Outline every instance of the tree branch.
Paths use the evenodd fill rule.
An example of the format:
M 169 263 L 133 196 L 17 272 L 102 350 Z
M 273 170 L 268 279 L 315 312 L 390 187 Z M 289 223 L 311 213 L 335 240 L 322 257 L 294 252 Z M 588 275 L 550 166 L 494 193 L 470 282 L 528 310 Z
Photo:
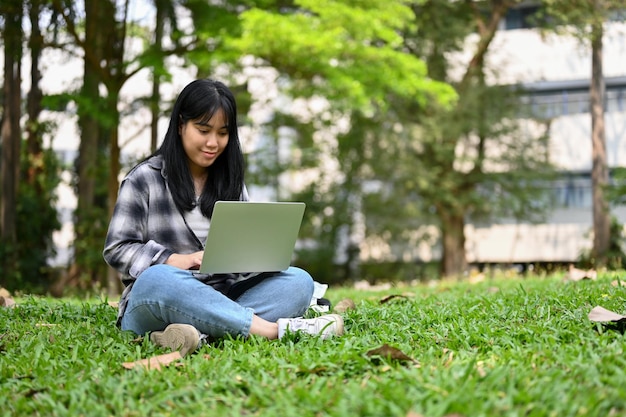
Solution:
M 478 69 L 482 67 L 484 63 L 485 56 L 498 28 L 500 22 L 507 12 L 515 2 L 504 0 L 492 0 L 492 7 L 488 22 L 486 23 L 483 16 L 476 3 L 472 0 L 466 0 L 466 2 L 473 11 L 474 18 L 478 32 L 480 38 L 475 52 L 460 83 L 460 88 L 464 88 Z

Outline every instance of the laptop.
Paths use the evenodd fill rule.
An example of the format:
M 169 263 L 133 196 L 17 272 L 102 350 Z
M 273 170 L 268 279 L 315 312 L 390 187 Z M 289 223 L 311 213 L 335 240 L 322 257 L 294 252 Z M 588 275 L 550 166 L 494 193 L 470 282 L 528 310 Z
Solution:
M 199 272 L 204 274 L 277 272 L 286 270 L 290 266 L 305 208 L 305 202 L 264 202 L 218 201 L 215 205 Z

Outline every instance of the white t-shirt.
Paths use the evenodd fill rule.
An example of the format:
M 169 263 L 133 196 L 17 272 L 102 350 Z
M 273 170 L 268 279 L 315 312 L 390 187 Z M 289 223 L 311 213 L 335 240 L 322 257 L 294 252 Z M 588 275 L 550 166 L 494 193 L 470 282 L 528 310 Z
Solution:
M 191 211 L 185 213 L 185 219 L 188 225 L 191 229 L 196 235 L 199 240 L 204 244 L 206 240 L 210 226 L 210 220 L 202 215 L 199 203 Z M 197 204 L 198 202 L 199 198 L 197 198 Z
M 196 206 L 190 211 L 184 214 L 185 221 L 198 238 L 203 245 L 206 241 L 208 235 L 208 231 L 210 227 L 210 220 L 202 215 L 200 207 L 200 196 L 196 196 Z M 248 201 L 249 197 L 247 188 L 244 184 L 242 192 L 242 201 Z

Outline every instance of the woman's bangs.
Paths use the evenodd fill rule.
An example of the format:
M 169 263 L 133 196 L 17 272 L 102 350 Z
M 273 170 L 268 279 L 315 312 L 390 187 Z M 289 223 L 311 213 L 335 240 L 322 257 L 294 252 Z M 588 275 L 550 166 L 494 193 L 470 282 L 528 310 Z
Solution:
M 217 111 L 221 108 L 218 104 L 215 104 L 205 112 L 202 114 L 197 118 L 193 118 L 193 121 L 198 124 L 203 125 L 208 125 L 210 120 L 211 120 Z

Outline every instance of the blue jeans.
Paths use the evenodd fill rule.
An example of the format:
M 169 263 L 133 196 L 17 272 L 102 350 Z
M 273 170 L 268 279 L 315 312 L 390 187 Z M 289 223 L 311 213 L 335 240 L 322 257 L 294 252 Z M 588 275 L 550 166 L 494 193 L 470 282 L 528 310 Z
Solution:
M 198 281 L 190 271 L 162 264 L 152 266 L 146 270 L 137 278 L 129 295 L 127 307 L 121 321 L 121 330 L 130 330 L 138 334 L 162 330 L 168 325 L 174 323 L 191 324 L 202 333 L 212 337 L 221 337 L 227 334 L 248 336 L 254 314 L 268 321 L 275 322 L 280 318 L 298 317 L 304 314 L 310 304 L 314 289 L 313 278 L 305 271 L 295 267 L 266 278 L 244 292 L 234 300 L 210 286 Z

